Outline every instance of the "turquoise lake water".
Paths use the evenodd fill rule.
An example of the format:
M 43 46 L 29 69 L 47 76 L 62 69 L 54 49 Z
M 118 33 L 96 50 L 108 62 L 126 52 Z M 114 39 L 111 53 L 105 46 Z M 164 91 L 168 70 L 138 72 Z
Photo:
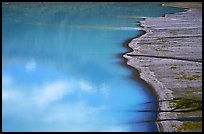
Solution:
M 155 122 L 157 113 L 151 112 L 139 112 L 139 110 L 157 110 L 158 106 L 156 102 L 156 98 L 147 86 L 136 80 L 130 78 L 133 72 L 120 64 L 126 60 L 117 56 L 128 51 L 123 45 L 129 39 L 136 37 L 140 34 L 138 21 L 148 17 L 158 17 L 168 13 L 174 13 L 182 10 L 177 8 L 161 7 L 161 3 L 141 2 L 130 3 L 16 3 L 2 4 L 2 123 L 3 131 L 129 131 L 152 132 L 158 131 Z

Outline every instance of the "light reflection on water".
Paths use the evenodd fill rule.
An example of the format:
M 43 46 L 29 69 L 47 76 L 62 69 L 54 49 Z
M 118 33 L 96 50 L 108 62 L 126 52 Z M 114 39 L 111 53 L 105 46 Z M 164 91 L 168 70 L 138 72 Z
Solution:
M 157 103 L 143 104 L 149 101 L 155 101 L 156 99 L 145 86 L 129 78 L 132 72 L 119 64 L 123 59 L 116 58 L 116 55 L 127 51 L 122 45 L 124 41 L 139 34 L 138 27 L 136 21 L 142 18 L 159 16 L 162 14 L 180 10 L 173 8 L 160 8 L 158 3 L 94 3 L 44 4 L 35 3 L 27 4 L 16 4 L 12 3 L 8 5 L 3 4 L 3 10 L 2 25 L 3 29 L 2 40 L 3 45 L 2 66 L 2 103 L 3 131 L 145 131 L 157 131 L 155 123 L 139 123 L 146 120 L 156 120 L 156 113 L 151 113 L 133 112 L 142 109 L 157 109 Z M 147 9 L 149 6 L 153 7 Z

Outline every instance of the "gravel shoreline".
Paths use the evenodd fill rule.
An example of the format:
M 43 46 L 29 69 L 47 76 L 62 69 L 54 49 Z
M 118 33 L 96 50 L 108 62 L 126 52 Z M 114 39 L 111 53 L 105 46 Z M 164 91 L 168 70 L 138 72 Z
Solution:
M 162 6 L 170 6 L 188 8 L 185 12 L 180 12 L 173 14 L 167 14 L 163 17 L 153 18 L 148 18 L 143 21 L 140 21 L 142 28 L 146 33 L 130 42 L 129 46 L 133 51 L 123 55 L 123 57 L 127 59 L 127 64 L 138 70 L 141 78 L 154 88 L 158 96 L 159 104 L 157 123 L 159 131 L 164 132 L 189 131 L 202 131 L 202 121 L 198 122 L 188 120 L 187 122 L 183 122 L 177 119 L 187 118 L 191 119 L 201 117 L 202 119 L 202 47 L 202 11 L 191 6 L 199 6 L 200 3 L 192 2 L 187 5 L 175 2 L 168 4 L 162 4 Z

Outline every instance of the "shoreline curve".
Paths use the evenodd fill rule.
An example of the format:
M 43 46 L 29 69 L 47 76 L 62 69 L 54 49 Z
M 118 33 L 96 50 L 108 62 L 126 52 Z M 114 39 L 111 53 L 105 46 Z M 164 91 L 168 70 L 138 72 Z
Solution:
M 159 105 L 158 110 L 159 111 L 163 110 L 170 111 L 172 106 L 171 102 L 162 100 L 171 100 L 175 98 L 173 94 L 174 91 L 170 90 L 166 85 L 166 84 L 157 79 L 155 72 L 151 70 L 148 66 L 148 65 L 145 67 L 140 65 L 140 61 L 138 59 L 134 58 L 134 55 L 140 55 L 142 50 L 141 51 L 141 46 L 137 45 L 139 43 L 146 38 L 148 38 L 148 35 L 153 34 L 151 29 L 145 28 L 148 26 L 144 23 L 147 21 L 146 17 L 143 21 L 139 21 L 141 27 L 142 27 L 141 31 L 145 33 L 135 38 L 128 44 L 128 47 L 133 50 L 130 52 L 125 53 L 123 56 L 127 61 L 127 65 L 135 69 L 139 72 L 139 75 L 140 79 L 144 80 L 149 86 L 153 88 L 153 89 L 157 95 L 158 101 L 160 101 Z M 182 123 L 178 121 L 173 121 L 173 125 L 171 121 L 161 121 L 163 122 L 156 121 L 157 127 L 160 132 L 173 132 L 178 131 L 177 128 L 181 127 Z M 160 17 L 156 17 L 156 19 L 161 19 L 169 18 L 169 15 L 176 15 L 179 13 L 187 14 L 186 13 L 192 10 L 192 8 L 181 6 L 177 6 L 179 5 L 174 6 L 166 4 L 161 4 L 161 6 L 169 6 L 174 7 L 183 8 L 186 10 L 184 11 L 178 12 L 171 14 L 165 14 L 164 16 Z M 161 113 L 163 112 L 158 112 L 157 119 L 159 120 L 164 119 L 168 120 L 169 119 L 174 118 L 178 118 L 178 117 L 177 113 L 171 112 L 167 112 Z M 165 54 L 165 53 L 166 52 L 162 53 Z M 201 64 L 202 66 L 202 61 Z

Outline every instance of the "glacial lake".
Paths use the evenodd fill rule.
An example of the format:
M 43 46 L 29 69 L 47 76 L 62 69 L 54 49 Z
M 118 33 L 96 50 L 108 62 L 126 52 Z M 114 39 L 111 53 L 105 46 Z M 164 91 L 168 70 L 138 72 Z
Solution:
M 127 61 L 124 58 L 117 56 L 129 51 L 125 46 L 127 46 L 127 41 L 141 34 L 140 27 L 138 21 L 142 20 L 148 17 L 158 17 L 168 13 L 173 13 L 182 11 L 182 9 L 170 7 L 163 7 L 157 2 L 146 2 L 98 3 L 84 2 L 81 3 L 2 3 L 2 125 L 3 131 L 30 131 L 34 132 L 39 131 L 114 131 L 157 132 L 158 130 L 155 121 L 157 117 L 157 112 L 141 112 L 141 110 L 152 110 L 156 111 L 158 108 L 157 99 L 148 86 L 136 79 L 132 79 L 133 72 L 128 67 L 121 65 Z

